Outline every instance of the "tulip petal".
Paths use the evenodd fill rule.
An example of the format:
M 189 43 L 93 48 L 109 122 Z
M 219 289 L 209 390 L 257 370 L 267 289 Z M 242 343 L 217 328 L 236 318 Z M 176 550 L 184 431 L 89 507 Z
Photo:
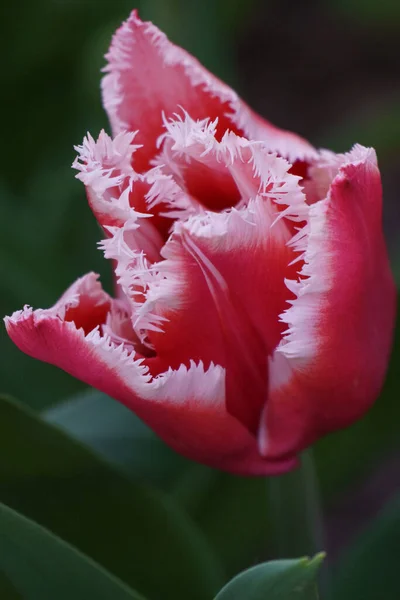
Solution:
M 202 364 L 196 365 L 192 362 L 189 368 L 182 366 L 175 372 L 171 369 L 157 377 L 153 378 L 142 358 L 138 359 L 124 344 L 116 345 L 108 335 L 102 335 L 98 325 L 102 323 L 110 306 L 110 298 L 101 289 L 94 274 L 89 274 L 75 283 L 52 309 L 34 311 L 28 307 L 6 318 L 7 331 L 14 342 L 21 350 L 34 357 L 57 366 L 83 381 L 112 396 L 133 410 L 167 442 L 178 451 L 187 456 L 210 465 L 241 473 L 263 474 L 281 472 L 293 467 L 297 463 L 295 458 L 277 462 L 265 460 L 259 455 L 256 441 L 239 422 L 227 413 L 224 404 L 225 372 L 220 366 L 211 365 L 206 371 Z M 98 322 L 94 329 L 88 331 L 94 324 L 94 314 Z
M 270 392 L 259 434 L 260 449 L 263 454 L 275 458 L 299 451 L 327 432 L 350 424 L 367 410 L 378 395 L 383 382 L 390 350 L 395 311 L 395 289 L 390 270 L 382 231 L 381 216 L 382 192 L 379 172 L 374 151 L 357 145 L 349 154 L 343 156 L 326 198 L 311 205 L 308 229 L 299 244 L 304 250 L 304 262 L 299 283 L 288 283 L 296 296 L 290 308 L 281 315 L 282 320 L 290 326 L 270 362 Z
M 74 148 L 79 153 L 72 166 L 78 171 L 76 178 L 83 182 L 86 187 L 90 207 L 99 223 L 103 227 L 124 223 L 134 210 L 139 210 L 139 206 L 131 202 L 131 196 L 134 185 L 140 185 L 140 177 L 133 169 L 131 165 L 132 155 L 139 146 L 133 143 L 136 133 L 126 132 L 121 132 L 113 139 L 102 130 L 96 142 L 89 133 L 81 145 Z
M 227 166 L 240 151 L 240 143 L 249 143 L 245 139 L 231 133 L 232 143 L 228 144 L 228 137 L 225 133 L 220 143 L 217 138 L 217 118 L 213 123 L 207 119 L 195 121 L 186 111 L 182 116 L 176 115 L 172 118 L 164 120 L 165 132 L 159 138 L 157 143 L 162 149 L 156 161 L 162 168 L 163 172 L 171 174 L 177 184 L 200 203 L 201 207 L 197 207 L 197 211 L 206 208 L 217 211 L 237 205 L 241 197 L 241 193 Z M 231 151 L 229 146 L 234 147 Z
M 140 171 L 147 170 L 151 160 L 156 154 L 156 140 L 162 132 L 162 112 L 169 118 L 181 107 L 188 111 L 194 119 L 208 118 L 212 121 L 218 117 L 218 134 L 220 138 L 228 129 L 252 139 L 265 141 L 268 147 L 293 161 L 315 156 L 315 151 L 310 144 L 298 136 L 275 127 L 251 111 L 235 92 L 205 69 L 197 60 L 185 51 L 171 43 L 161 31 L 151 23 L 141 21 L 135 10 L 115 34 L 107 57 L 108 63 L 104 70 L 107 74 L 102 81 L 103 101 L 109 117 L 114 135 L 124 130 L 133 131 L 139 130 L 137 141 L 146 145 L 134 155 L 134 166 Z
M 131 166 L 131 157 L 138 147 L 133 142 L 135 133 L 122 132 L 112 139 L 103 130 L 96 141 L 89 134 L 84 139 L 82 145 L 76 147 L 78 155 L 73 164 L 74 168 L 78 170 L 76 177 L 85 184 L 90 207 L 99 223 L 107 233 L 112 227 L 122 227 L 127 221 L 131 221 L 130 236 L 130 246 L 145 252 L 149 260 L 159 260 L 159 252 L 163 244 L 163 234 L 167 231 L 171 224 L 170 219 L 149 212 L 146 196 L 152 193 L 153 183 L 153 178 L 136 173 Z M 167 190 L 171 196 L 171 184 Z M 169 183 L 169 177 L 163 176 Z
M 152 383 L 148 384 L 149 396 L 157 401 L 157 407 L 149 407 L 148 414 L 137 412 L 159 435 L 177 451 L 190 458 L 211 466 L 239 474 L 254 475 L 271 475 L 285 472 L 295 467 L 298 463 L 297 458 L 293 456 L 277 461 L 264 460 L 259 454 L 256 440 L 238 420 L 226 411 L 225 402 L 225 370 L 219 366 L 212 364 L 205 370 L 202 363 L 196 364 L 192 361 L 189 367 L 182 365 L 176 370 L 171 369 L 155 378 Z
M 203 204 L 203 208 L 192 204 L 192 214 L 203 212 L 207 208 L 216 211 L 234 206 L 245 207 L 249 200 L 259 195 L 272 198 L 275 204 L 282 209 L 281 217 L 286 216 L 295 221 L 302 221 L 307 218 L 308 209 L 304 195 L 299 186 L 300 177 L 291 174 L 291 165 L 286 160 L 271 153 L 264 143 L 250 141 L 231 132 L 226 132 L 220 141 L 216 136 L 216 123 L 208 120 L 194 121 L 187 112 L 181 117 L 165 120 L 166 131 L 159 140 L 163 143 L 163 149 L 158 161 L 163 172 L 170 174 L 178 185 Z M 153 205 L 160 201 L 175 211 L 175 199 L 169 200 L 165 193 L 153 201 Z
M 213 215 L 204 211 L 187 220 L 188 227 L 209 232 L 201 235 L 205 240 L 208 236 L 213 245 L 211 230 L 216 232 L 215 245 L 220 243 L 226 233 L 226 267 L 235 263 L 229 257 L 230 248 L 237 245 L 239 253 L 246 252 L 248 262 L 252 264 L 252 256 L 248 254 L 246 244 L 252 249 L 254 245 L 267 250 L 272 238 L 278 247 L 283 248 L 282 259 L 275 268 L 271 259 L 263 256 L 260 266 L 268 259 L 269 269 L 273 269 L 276 280 L 280 280 L 279 287 L 287 294 L 283 277 L 294 276 L 299 267 L 288 269 L 288 263 L 297 256 L 286 244 L 291 238 L 294 231 L 290 220 L 303 221 L 307 217 L 308 207 L 299 185 L 299 178 L 288 173 L 290 166 L 285 160 L 272 155 L 259 143 L 251 143 L 230 133 L 229 139 L 217 144 L 216 156 L 221 163 L 226 162 L 229 171 L 245 195 L 259 200 L 252 205 L 245 205 L 240 209 Z M 128 221 L 123 228 L 113 230 L 111 239 L 102 242 L 107 257 L 116 261 L 119 282 L 125 293 L 134 302 L 133 311 L 136 331 L 159 330 L 164 319 L 163 310 L 180 310 L 187 300 L 181 301 L 181 290 L 189 283 L 182 280 L 183 267 L 177 253 L 176 260 L 167 260 L 149 266 L 146 257 L 133 255 L 124 240 L 124 229 L 130 228 Z M 218 345 L 211 343 L 212 337 L 204 341 L 204 348 L 199 356 L 192 356 L 195 360 L 205 358 L 206 347 L 217 349 Z M 281 326 L 275 318 L 269 335 L 273 338 L 276 331 L 281 330 Z M 158 200 L 167 204 L 168 200 L 160 188 Z M 138 286 L 142 288 L 141 293 L 145 300 L 135 298 L 138 294 Z M 274 294 L 268 300 L 268 305 L 274 306 Z M 220 356 L 216 355 L 209 359 L 219 363 Z M 276 298 L 277 306 L 282 306 L 279 294 Z M 162 254 L 166 258 L 168 251 L 168 243 Z M 198 301 L 193 294 L 191 304 Z M 255 222 L 257 215 L 261 218 L 259 223 Z M 243 237 L 242 228 L 247 232 Z M 211 142 L 216 140 L 211 135 Z M 176 321 L 173 315 L 171 321 Z
M 286 190 L 286 200 L 297 208 L 299 204 L 298 178 L 287 173 L 288 164 L 282 171 L 282 158 L 272 157 L 275 161 L 276 173 L 270 164 L 270 194 L 265 197 L 258 195 L 246 207 L 220 213 L 207 212 L 176 224 L 172 236 L 161 252 L 165 260 L 153 265 L 143 285 L 145 302 L 138 308 L 136 326 L 147 330 L 148 337 L 157 354 L 157 361 L 160 369 L 187 364 L 188 357 L 206 364 L 217 363 L 227 368 L 227 409 L 254 433 L 258 428 L 261 409 L 267 398 L 268 358 L 281 339 L 283 327 L 278 318 L 291 295 L 284 282 L 285 275 L 293 277 L 297 267 L 290 264 L 297 256 L 289 243 L 293 235 L 284 218 L 280 218 L 279 205 L 274 202 L 274 184 L 278 193 Z

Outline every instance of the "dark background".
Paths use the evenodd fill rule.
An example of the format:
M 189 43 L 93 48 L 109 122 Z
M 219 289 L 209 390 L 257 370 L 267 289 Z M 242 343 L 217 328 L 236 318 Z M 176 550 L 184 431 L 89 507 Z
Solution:
M 106 287 L 110 285 L 109 269 L 95 245 L 102 237 L 87 205 L 82 184 L 76 181 L 70 166 L 74 158 L 73 144 L 79 144 L 88 129 L 95 137 L 101 128 L 109 128 L 99 95 L 100 70 L 112 33 L 133 7 L 132 0 L 95 1 L 59 0 L 24 0 L 8 5 L 0 22 L 2 50 L 2 130 L 0 186 L 0 312 L 7 315 L 27 303 L 39 308 L 51 305 L 71 282 L 91 269 L 99 272 Z M 143 19 L 151 19 L 173 39 L 193 53 L 210 69 L 238 90 L 246 101 L 275 124 L 302 134 L 315 145 L 346 152 L 355 142 L 376 147 L 383 180 L 385 203 L 384 224 L 395 274 L 400 273 L 399 205 L 400 141 L 400 2 L 393 0 L 266 0 L 206 0 L 191 3 L 183 0 L 144 0 L 135 2 Z M 386 387 L 374 410 L 359 424 L 318 444 L 316 454 L 323 499 L 327 509 L 328 545 L 333 557 L 370 521 L 399 488 L 400 383 L 398 353 L 396 349 Z M 82 384 L 54 368 L 23 356 L 1 331 L 0 388 L 39 410 L 82 389 Z

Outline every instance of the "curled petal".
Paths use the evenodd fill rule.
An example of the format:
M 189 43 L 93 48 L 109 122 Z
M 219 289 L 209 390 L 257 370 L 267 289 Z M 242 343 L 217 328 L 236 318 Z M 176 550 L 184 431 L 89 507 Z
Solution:
M 250 142 L 230 132 L 219 143 L 208 129 L 201 129 L 188 116 L 185 122 L 181 121 L 172 125 L 177 147 L 173 151 L 179 153 L 186 151 L 189 158 L 196 156 L 200 162 L 205 151 L 209 160 L 222 166 L 243 194 L 242 208 L 212 216 L 204 210 L 198 211 L 195 204 L 180 203 L 185 194 L 174 193 L 179 186 L 157 169 L 146 175 L 154 178 L 151 203 L 170 204 L 170 209 L 176 217 L 181 210 L 186 217 L 192 212 L 194 216 L 186 221 L 190 231 L 208 238 L 211 245 L 213 235 L 220 242 L 226 229 L 227 235 L 225 267 L 235 264 L 229 255 L 230 244 L 234 248 L 236 234 L 239 254 L 246 253 L 246 265 L 240 265 L 250 276 L 255 268 L 248 269 L 247 263 L 251 264 L 255 257 L 243 245 L 269 248 L 272 240 L 284 249 L 275 268 L 273 257 L 261 256 L 260 268 L 264 269 L 267 260 L 269 271 L 274 271 L 274 281 L 271 285 L 270 296 L 265 302 L 274 316 L 274 322 L 268 321 L 270 349 L 277 343 L 276 335 L 282 328 L 276 317 L 280 311 L 276 312 L 275 307 L 282 308 L 282 295 L 274 292 L 275 281 L 286 297 L 290 297 L 284 284 L 284 276 L 294 276 L 299 265 L 287 271 L 288 263 L 297 259 L 292 247 L 286 246 L 293 234 L 293 222 L 302 222 L 307 216 L 309 208 L 299 185 L 299 178 L 289 173 L 290 165 L 286 160 L 269 153 L 262 144 Z M 102 243 L 106 257 L 116 261 L 116 274 L 122 290 L 132 302 L 133 326 L 144 343 L 148 331 L 158 332 L 167 330 L 163 325 L 170 310 L 191 313 L 185 307 L 187 302 L 179 291 L 186 287 L 190 290 L 190 275 L 193 269 L 187 270 L 180 262 L 179 253 L 171 260 L 156 262 L 150 260 L 146 252 L 141 253 L 129 240 L 132 232 L 136 232 L 137 225 L 135 216 L 120 228 L 109 228 L 110 238 Z M 190 357 L 196 360 L 208 358 L 219 363 L 218 342 L 213 342 L 212 332 L 219 330 L 218 324 L 211 325 L 212 318 L 210 315 L 210 334 Z M 174 364 L 178 365 L 184 361 L 183 355 L 178 360 L 176 351 L 178 347 L 175 342 L 171 356 Z M 190 328 L 177 326 L 177 336 L 184 340 Z M 167 345 L 166 336 L 162 336 L 159 351 Z M 189 132 L 182 143 L 181 128 Z M 242 228 L 247 232 L 248 240 L 244 241 Z M 170 321 L 179 323 L 173 313 Z M 194 347 L 195 334 L 188 348 Z M 253 198 L 255 202 L 251 206 L 248 198 Z M 198 295 L 193 295 L 193 301 L 197 303 Z M 162 257 L 168 252 L 168 242 Z M 237 262 L 235 269 L 241 264 L 241 257 Z M 182 273 L 188 273 L 187 281 Z
M 315 156 L 315 152 L 310 144 L 294 134 L 278 129 L 251 111 L 235 92 L 205 69 L 198 61 L 185 51 L 171 43 L 162 32 L 151 23 L 141 21 L 134 10 L 130 17 L 115 34 L 107 57 L 106 75 L 102 83 L 104 105 L 108 113 L 114 135 L 124 130 L 133 131 L 139 130 L 137 141 L 146 145 L 134 155 L 135 165 L 139 171 L 145 170 L 156 153 L 156 140 L 162 132 L 162 112 L 171 117 L 181 106 L 191 114 L 194 119 L 208 118 L 212 121 L 218 117 L 218 133 L 220 137 L 229 129 L 253 139 L 265 141 L 269 148 L 293 160 Z
M 74 147 L 79 154 L 72 165 L 78 172 L 77 177 L 86 187 L 89 203 L 100 225 L 104 227 L 119 224 L 123 224 L 137 208 L 131 200 L 134 184 L 140 185 L 138 175 L 131 166 L 132 155 L 139 146 L 133 143 L 136 133 L 126 132 L 121 132 L 113 139 L 102 130 L 96 142 L 89 133 L 84 139 L 82 145 Z
M 271 153 L 264 143 L 250 141 L 231 132 L 226 132 L 220 141 L 216 137 L 216 123 L 207 120 L 195 121 L 185 112 L 183 117 L 176 116 L 172 119 L 165 121 L 166 131 L 161 137 L 164 149 L 158 160 L 163 165 L 163 171 L 169 172 L 179 186 L 185 189 L 203 205 L 203 211 L 198 209 L 191 212 L 204 212 L 204 207 L 213 210 L 235 206 L 245 206 L 251 198 L 255 199 L 258 195 L 272 199 L 275 204 L 281 206 L 280 217 L 287 216 L 292 220 L 301 221 L 307 218 L 308 210 L 304 195 L 299 186 L 300 177 L 290 174 L 291 165 L 286 160 Z M 157 201 L 167 203 L 166 194 L 160 194 Z M 172 210 L 175 205 L 170 202 Z
M 190 357 L 196 361 L 203 360 L 207 366 L 211 361 L 227 368 L 227 407 L 253 434 L 258 428 L 260 412 L 267 399 L 268 357 L 280 341 L 284 327 L 278 318 L 291 295 L 284 283 L 284 275 L 293 276 L 296 267 L 290 265 L 296 255 L 289 243 L 292 235 L 284 220 L 279 218 L 279 206 L 269 198 L 258 196 L 245 207 L 221 213 L 208 213 L 191 217 L 185 222 L 177 223 L 172 236 L 161 252 L 165 260 L 153 265 L 143 283 L 145 301 L 137 311 L 139 322 L 143 319 L 152 347 L 156 349 L 158 370 L 170 365 L 176 368 Z
M 274 152 L 288 159 L 291 163 L 311 161 L 317 157 L 317 153 L 313 146 L 303 138 L 295 133 L 278 128 L 264 119 L 247 106 L 243 101 L 239 100 L 235 108 L 235 115 L 233 119 L 238 128 L 243 131 L 244 135 L 249 139 L 263 141 L 270 151 Z
M 240 200 L 240 192 L 232 176 L 226 166 L 226 162 L 220 161 L 220 154 L 227 154 L 228 150 L 224 152 L 217 139 L 217 118 L 213 123 L 206 119 L 199 121 L 194 121 L 185 111 L 182 117 L 176 114 L 173 118 L 164 120 L 166 131 L 159 138 L 157 144 L 163 149 L 155 162 L 161 166 L 164 172 L 169 172 L 179 186 L 187 192 L 200 203 L 195 212 L 199 212 L 203 208 L 218 210 L 235 206 Z M 235 139 L 234 146 L 238 146 L 240 137 L 233 135 Z M 225 148 L 225 135 L 224 135 L 222 144 Z
M 304 262 L 299 283 L 288 283 L 296 296 L 291 307 L 280 316 L 289 327 L 283 340 L 276 350 L 270 364 L 270 392 L 260 432 L 260 448 L 264 455 L 276 457 L 299 451 L 320 436 L 332 430 L 349 425 L 366 411 L 378 395 L 383 382 L 390 350 L 395 311 L 395 289 L 390 270 L 381 226 L 381 184 L 374 151 L 358 146 L 344 158 L 329 188 L 327 197 L 311 205 L 308 232 L 299 242 L 299 247 L 304 246 Z
M 153 180 L 143 175 L 137 174 L 131 166 L 132 155 L 139 146 L 133 144 L 135 133 L 121 132 L 112 140 L 103 130 L 96 141 L 89 135 L 85 137 L 81 146 L 77 146 L 78 155 L 73 164 L 74 168 L 78 170 L 76 177 L 85 184 L 89 204 L 96 218 L 108 235 L 113 228 L 120 228 L 129 223 L 131 248 L 140 249 L 146 253 L 149 260 L 159 260 L 159 251 L 164 242 L 161 233 L 170 226 L 169 218 L 166 226 L 163 218 L 148 211 L 147 195 L 151 193 L 153 186 Z
M 278 461 L 265 460 L 259 455 L 256 440 L 238 420 L 227 412 L 225 405 L 225 370 L 219 366 L 211 364 L 206 371 L 201 362 L 197 365 L 192 362 L 188 368 L 183 365 L 176 370 L 171 369 L 155 378 L 148 387 L 150 396 L 157 402 L 157 407 L 149 409 L 148 418 L 142 414 L 143 419 L 148 422 L 157 433 L 175 449 L 186 456 L 215 467 L 240 474 L 253 475 L 278 474 L 294 468 L 298 462 L 296 457 L 288 457 Z
M 6 318 L 6 327 L 11 338 L 21 350 L 38 359 L 56 365 L 81 380 L 112 396 L 133 410 L 171 446 L 188 457 L 213 466 L 239 473 L 252 474 L 279 473 L 295 466 L 296 459 L 277 461 L 264 460 L 259 454 L 256 441 L 238 421 L 227 413 L 224 405 L 225 383 L 225 372 L 220 366 L 210 365 L 206 371 L 201 363 L 196 366 L 193 362 L 189 368 L 182 366 L 176 370 L 171 369 L 153 378 L 143 358 L 139 358 L 123 343 L 116 345 L 108 335 L 102 335 L 100 324 L 106 320 L 106 312 L 110 307 L 110 298 L 101 289 L 93 274 L 89 274 L 74 284 L 52 309 L 34 311 L 28 307 Z M 94 314 L 97 318 L 97 326 L 88 331 L 95 323 Z

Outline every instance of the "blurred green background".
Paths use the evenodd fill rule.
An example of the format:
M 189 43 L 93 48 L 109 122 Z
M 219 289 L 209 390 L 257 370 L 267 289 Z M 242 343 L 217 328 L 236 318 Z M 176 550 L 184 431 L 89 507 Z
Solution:
M 382 173 L 385 197 L 384 223 L 395 274 L 400 273 L 398 178 L 400 170 L 400 3 L 394 0 L 297 0 L 206 0 L 189 2 L 180 0 L 130 0 L 37 0 L 8 3 L 1 21 L 3 108 L 0 185 L 0 256 L 1 314 L 9 314 L 26 303 L 38 307 L 49 307 L 74 279 L 92 269 L 100 273 L 104 285 L 110 288 L 110 271 L 95 243 L 102 237 L 87 205 L 82 184 L 76 181 L 70 166 L 74 158 L 73 144 L 79 144 L 88 130 L 94 135 L 108 126 L 99 93 L 100 72 L 112 33 L 135 5 L 143 19 L 151 19 L 171 37 L 198 57 L 207 67 L 236 88 L 255 109 L 277 125 L 297 131 L 316 145 L 346 152 L 355 141 L 376 147 Z M 326 545 L 340 573 L 340 556 L 361 531 L 369 539 L 376 534 L 367 531 L 379 511 L 396 495 L 400 481 L 400 396 L 399 351 L 395 348 L 389 378 L 381 398 L 368 417 L 348 431 L 337 433 L 317 445 L 316 456 L 327 527 Z M 224 555 L 230 573 L 261 557 L 258 537 L 266 531 L 256 520 L 263 514 L 263 482 L 212 474 L 209 470 L 178 461 L 160 444 L 151 466 L 173 463 L 173 481 L 163 473 L 151 483 L 168 489 L 209 535 L 218 551 Z M 0 389 L 38 410 L 84 390 L 84 386 L 62 372 L 23 356 L 1 331 Z M 400 559 L 400 513 L 392 508 L 389 531 L 398 531 L 398 544 L 390 559 Z M 353 584 L 346 571 L 339 583 L 343 599 Z M 346 560 L 356 578 L 359 555 L 351 550 Z M 250 551 L 235 555 L 233 545 L 247 539 Z M 142 464 L 138 478 L 147 481 L 149 473 Z M 373 550 L 366 560 L 375 561 Z M 353 595 L 361 599 L 379 596 Z M 233 535 L 231 545 L 225 540 Z

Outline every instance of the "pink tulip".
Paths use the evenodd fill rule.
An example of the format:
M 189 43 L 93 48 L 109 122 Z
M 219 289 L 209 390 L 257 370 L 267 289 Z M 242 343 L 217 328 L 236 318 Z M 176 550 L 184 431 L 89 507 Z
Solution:
M 298 453 L 325 433 L 347 426 L 362 416 L 379 394 L 387 367 L 395 314 L 395 292 L 381 226 L 381 181 L 374 150 L 357 145 L 345 155 L 316 150 L 299 136 L 277 128 L 254 113 L 232 90 L 203 68 L 192 56 L 171 43 L 152 23 L 143 23 L 134 11 L 113 37 L 102 86 L 104 105 L 110 118 L 113 139 L 102 131 L 96 141 L 89 135 L 84 140 L 74 165 L 86 189 L 89 203 L 106 235 L 101 248 L 114 267 L 119 297 L 111 299 L 91 272 L 75 282 L 52 308 L 33 310 L 29 306 L 5 319 L 8 333 L 17 346 L 27 354 L 55 365 L 127 405 L 177 451 L 200 462 L 242 474 L 277 474 L 291 469 L 298 464 Z

